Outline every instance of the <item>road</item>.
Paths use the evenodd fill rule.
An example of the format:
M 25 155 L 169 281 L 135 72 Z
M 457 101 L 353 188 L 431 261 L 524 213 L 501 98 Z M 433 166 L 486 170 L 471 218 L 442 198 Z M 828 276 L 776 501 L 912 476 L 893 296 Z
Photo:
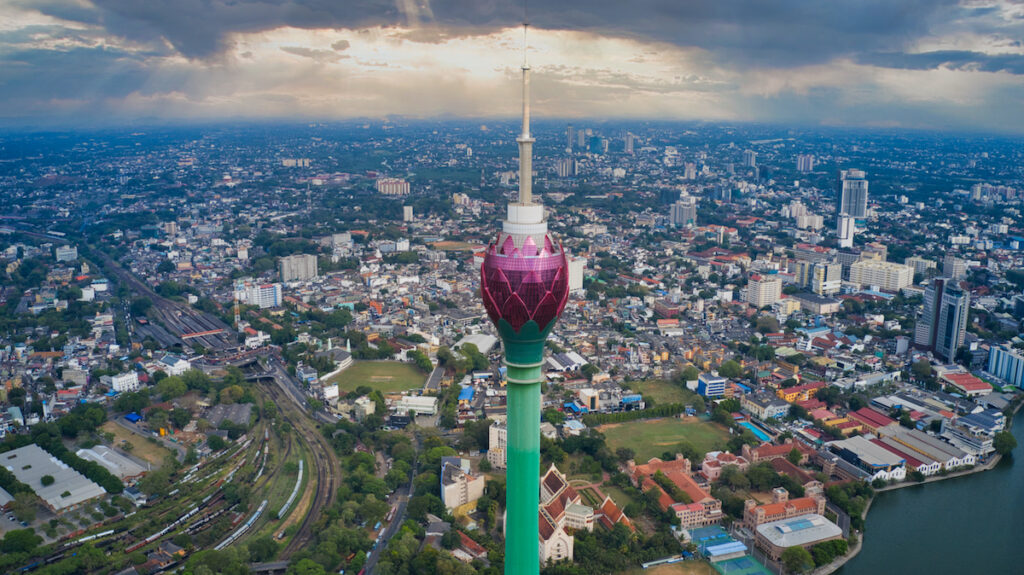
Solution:
M 179 461 L 183 461 L 186 455 L 187 451 L 185 447 L 178 443 L 170 441 L 165 437 L 154 436 L 151 431 L 146 430 L 141 427 L 126 420 L 121 416 L 117 416 L 112 419 L 116 424 L 125 429 L 140 435 L 145 438 L 152 438 L 160 442 L 165 447 L 176 452 Z
M 377 543 L 368 556 L 364 566 L 367 574 L 373 575 L 382 550 L 386 548 L 391 538 L 397 533 L 405 519 L 409 497 L 409 492 L 410 486 L 400 488 L 388 501 L 392 504 L 397 501 L 398 506 L 395 514 L 392 520 L 385 529 L 383 536 Z

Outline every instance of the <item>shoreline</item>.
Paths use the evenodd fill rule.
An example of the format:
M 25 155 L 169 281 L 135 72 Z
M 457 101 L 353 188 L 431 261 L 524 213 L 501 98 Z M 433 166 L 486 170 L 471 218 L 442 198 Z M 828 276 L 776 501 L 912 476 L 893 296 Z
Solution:
M 951 473 L 945 475 L 928 477 L 922 482 L 903 482 L 874 490 L 876 494 L 869 500 L 861 517 L 866 522 L 871 507 L 879 493 L 889 491 L 926 484 L 988 471 L 996 467 L 1003 457 L 1001 454 L 996 453 L 987 463 L 970 469 Z M 826 565 L 824 565 L 809 572 L 810 575 L 828 575 L 832 574 L 858 555 L 862 549 L 866 531 L 860 533 L 856 544 L 843 556 Z M 1014 419 L 1024 405 L 1023 401 L 1015 407 L 1013 413 Z M 1013 421 L 1007 430 L 1012 429 Z

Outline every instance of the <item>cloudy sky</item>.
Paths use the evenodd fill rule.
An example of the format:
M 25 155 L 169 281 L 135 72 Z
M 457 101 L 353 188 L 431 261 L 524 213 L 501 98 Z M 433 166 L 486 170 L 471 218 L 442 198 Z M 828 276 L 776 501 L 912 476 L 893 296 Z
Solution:
M 152 121 L 200 121 L 247 118 L 336 119 L 356 117 L 412 116 L 511 117 L 518 113 L 523 10 L 521 1 L 489 0 L 0 0 L 0 125 L 119 124 Z M 854 125 L 1024 133 L 1024 0 L 560 0 L 535 2 L 530 7 L 529 57 L 534 71 L 534 109 L 537 116 L 699 119 L 825 125 Z

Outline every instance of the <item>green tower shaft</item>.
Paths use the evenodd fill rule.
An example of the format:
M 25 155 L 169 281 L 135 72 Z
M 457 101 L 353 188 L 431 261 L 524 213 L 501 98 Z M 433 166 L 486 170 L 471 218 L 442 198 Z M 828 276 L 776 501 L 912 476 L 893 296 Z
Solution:
M 541 354 L 532 363 L 514 363 L 506 359 L 508 372 L 507 407 L 508 414 L 507 445 L 506 537 L 505 574 L 510 575 L 535 575 L 539 573 L 539 530 L 538 525 L 540 453 L 540 413 L 541 393 L 540 389 L 542 349 Z

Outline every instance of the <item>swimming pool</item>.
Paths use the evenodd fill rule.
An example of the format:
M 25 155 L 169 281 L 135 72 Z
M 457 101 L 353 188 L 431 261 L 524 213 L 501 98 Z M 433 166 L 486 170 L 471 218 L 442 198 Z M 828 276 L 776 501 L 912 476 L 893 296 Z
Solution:
M 738 424 L 749 430 L 762 441 L 767 442 L 772 438 L 759 428 L 751 423 L 747 421 L 743 421 Z

